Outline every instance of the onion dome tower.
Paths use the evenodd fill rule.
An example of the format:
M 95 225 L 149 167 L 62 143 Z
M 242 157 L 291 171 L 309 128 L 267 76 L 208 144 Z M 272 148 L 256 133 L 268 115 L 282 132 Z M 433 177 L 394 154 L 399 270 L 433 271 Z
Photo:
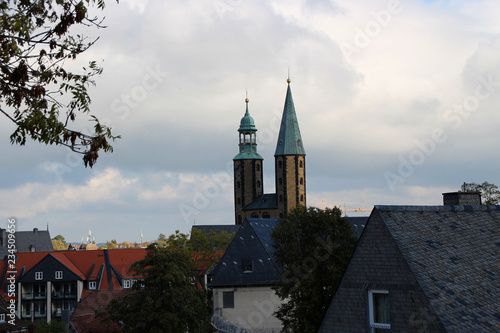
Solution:
M 235 213 L 235 220 L 236 224 L 241 224 L 245 218 L 243 210 L 245 206 L 253 202 L 259 196 L 263 193 L 263 170 L 262 172 L 263 158 L 257 152 L 257 148 L 256 135 L 257 129 L 251 116 L 248 110 L 249 99 L 245 98 L 246 110 L 245 114 L 241 120 L 239 130 L 239 153 L 233 158 L 234 172 L 234 191 Z

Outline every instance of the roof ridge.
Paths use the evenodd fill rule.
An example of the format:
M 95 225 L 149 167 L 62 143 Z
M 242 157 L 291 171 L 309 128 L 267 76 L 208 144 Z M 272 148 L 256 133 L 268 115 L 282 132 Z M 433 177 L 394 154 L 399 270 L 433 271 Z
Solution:
M 439 211 L 448 212 L 471 211 L 488 211 L 486 212 L 495 211 L 500 211 L 500 205 L 446 205 L 448 206 L 440 205 L 379 205 L 375 205 L 374 208 L 381 211 Z

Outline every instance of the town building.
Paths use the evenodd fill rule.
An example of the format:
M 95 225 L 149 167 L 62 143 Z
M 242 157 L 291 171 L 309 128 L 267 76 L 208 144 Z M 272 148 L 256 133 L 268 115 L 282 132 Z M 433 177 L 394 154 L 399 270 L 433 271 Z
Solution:
M 303 146 L 290 86 L 290 79 L 287 79 L 288 85 L 275 154 L 275 185 L 276 193 L 268 194 L 264 193 L 263 172 L 263 158 L 257 153 L 257 128 L 249 112 L 248 106 L 249 102 L 248 97 L 245 101 L 246 105 L 245 114 L 241 120 L 239 130 L 239 153 L 233 158 L 234 172 L 234 189 L 235 223 L 241 225 L 245 218 L 286 218 L 287 212 L 298 205 L 306 205 L 306 179 L 305 150 Z
M 445 206 L 375 206 L 364 229 L 354 253 L 318 332 L 426 332 L 430 333 L 445 332 L 451 333 L 486 332 L 500 332 L 500 260 L 500 206 L 480 206 L 481 200 L 464 193 L 444 193 Z
M 17 313 L 22 320 L 29 320 L 33 321 L 43 319 L 49 322 L 55 318 L 60 319 L 65 315 L 72 313 L 77 303 L 93 292 L 104 291 L 129 290 L 137 279 L 129 270 L 133 262 L 143 259 L 146 254 L 146 249 L 133 249 L 106 250 L 84 251 L 62 251 L 17 253 L 14 269 L 7 260 L 0 261 L 0 296 L 9 301 L 8 292 L 9 277 L 14 274 L 16 287 L 15 299 L 17 308 Z
M 10 241 L 14 243 L 16 252 L 18 253 L 23 252 L 36 252 L 53 251 L 53 248 L 49 230 L 40 230 L 37 228 L 35 228 L 31 231 L 17 231 L 13 233 L 14 237 Z M 9 242 L 9 231 L 6 229 L 0 228 L 0 259 L 2 259 L 9 254 L 8 248 Z

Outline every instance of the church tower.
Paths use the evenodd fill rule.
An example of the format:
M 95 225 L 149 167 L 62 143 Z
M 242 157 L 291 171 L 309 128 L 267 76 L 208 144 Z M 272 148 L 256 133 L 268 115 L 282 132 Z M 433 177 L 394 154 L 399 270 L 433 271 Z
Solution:
M 305 152 L 302 141 L 291 92 L 290 83 L 290 79 L 287 79 L 288 84 L 281 124 L 275 154 L 275 174 L 277 207 L 279 218 L 286 218 L 288 211 L 299 205 L 306 205 Z
M 253 118 L 249 115 L 248 106 L 249 101 L 246 97 L 246 111 L 244 116 L 241 120 L 239 130 L 239 154 L 235 156 L 233 160 L 234 168 L 234 190 L 235 218 L 236 224 L 241 224 L 245 217 L 243 208 L 254 201 L 259 196 L 263 194 L 263 173 L 262 169 L 263 159 L 257 152 L 256 134 L 257 130 L 255 126 Z

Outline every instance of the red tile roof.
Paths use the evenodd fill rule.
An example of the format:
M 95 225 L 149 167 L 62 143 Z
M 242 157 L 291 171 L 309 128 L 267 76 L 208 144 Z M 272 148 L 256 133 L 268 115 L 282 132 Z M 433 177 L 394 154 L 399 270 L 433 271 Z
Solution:
M 98 309 L 103 309 L 103 311 L 112 299 L 118 297 L 122 297 L 130 291 L 126 290 L 116 290 L 112 291 L 108 290 L 99 290 L 91 293 L 80 301 L 77 304 L 70 319 L 71 322 L 77 331 L 83 333 L 87 332 L 100 333 L 104 333 L 115 330 L 119 330 L 118 324 L 110 323 L 110 327 L 105 323 L 101 323 L 102 318 L 96 318 L 95 311 Z

